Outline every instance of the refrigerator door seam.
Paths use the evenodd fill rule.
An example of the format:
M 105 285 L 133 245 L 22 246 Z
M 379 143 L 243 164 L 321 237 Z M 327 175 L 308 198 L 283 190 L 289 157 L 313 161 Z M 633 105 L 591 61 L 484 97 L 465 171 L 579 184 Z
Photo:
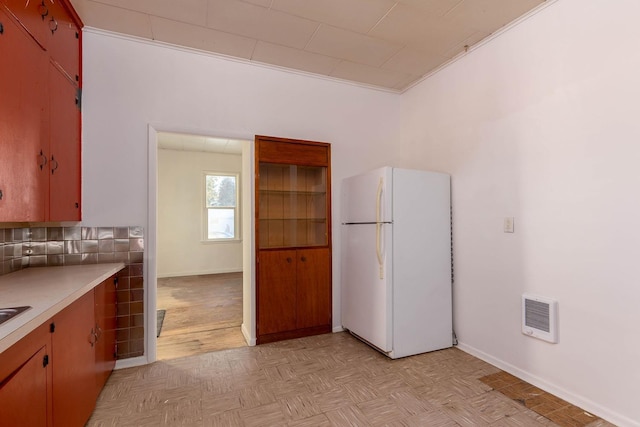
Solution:
M 377 190 L 376 205 L 376 253 L 378 261 L 379 267 L 379 278 L 384 279 L 384 261 L 382 252 L 381 241 L 381 229 L 382 225 L 380 224 L 381 216 L 381 211 L 380 213 L 382 198 L 383 186 L 384 182 L 382 177 L 380 177 Z

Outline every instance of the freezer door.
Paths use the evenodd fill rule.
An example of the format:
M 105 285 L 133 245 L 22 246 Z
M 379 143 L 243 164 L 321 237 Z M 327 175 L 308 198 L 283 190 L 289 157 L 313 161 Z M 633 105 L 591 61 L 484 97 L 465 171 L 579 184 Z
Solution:
M 342 272 L 342 318 L 344 327 L 384 352 L 392 351 L 392 299 L 391 242 L 392 224 L 355 224 L 357 225 L 342 225 L 343 241 Z M 384 269 L 380 269 L 376 247 L 376 227 L 380 227 L 380 242 Z
M 362 174 L 344 179 L 341 186 L 342 200 L 342 223 L 357 223 L 392 222 L 392 167 L 385 167 Z

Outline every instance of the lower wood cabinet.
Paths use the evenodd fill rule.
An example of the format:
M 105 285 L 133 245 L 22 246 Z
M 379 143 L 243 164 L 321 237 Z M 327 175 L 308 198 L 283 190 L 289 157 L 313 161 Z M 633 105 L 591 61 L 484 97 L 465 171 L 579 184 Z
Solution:
M 94 293 L 89 292 L 62 311 L 54 317 L 55 330 L 52 334 L 53 406 L 54 426 L 83 426 L 90 416 L 94 408 L 98 393 L 96 382 L 95 346 Z
M 41 326 L 0 355 L 0 425 L 13 426 L 52 426 L 50 390 L 52 369 L 50 361 L 51 347 L 49 328 L 48 324 Z
M 331 331 L 331 303 L 330 252 L 328 248 L 310 248 L 308 249 L 264 250 L 259 252 L 258 272 L 260 286 L 258 290 L 258 342 L 262 343 Z
M 117 329 L 116 285 L 113 278 L 103 282 L 94 289 L 95 310 L 96 322 L 95 331 L 96 335 L 95 352 L 95 361 L 96 381 L 98 393 L 104 386 L 115 366 L 116 360 L 116 327 Z
M 115 338 L 116 300 L 115 283 L 112 277 L 81 297 L 0 355 L 0 425 L 48 426 L 65 427 L 84 426 L 92 413 L 98 396 L 115 365 Z

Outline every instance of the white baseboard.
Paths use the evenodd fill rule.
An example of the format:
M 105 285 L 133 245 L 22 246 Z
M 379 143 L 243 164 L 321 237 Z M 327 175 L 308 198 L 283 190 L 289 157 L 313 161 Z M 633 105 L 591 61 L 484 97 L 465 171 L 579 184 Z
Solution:
M 343 332 L 344 330 L 344 328 L 340 325 L 338 326 L 334 326 L 332 330 L 333 333 Z
M 203 271 L 193 271 L 179 272 L 163 273 L 157 272 L 157 278 L 166 278 L 187 276 L 202 275 L 220 274 L 231 273 L 241 273 L 243 272 L 242 268 L 233 268 L 229 269 L 219 269 Z
M 612 411 L 584 397 L 568 391 L 548 381 L 492 356 L 462 342 L 458 342 L 457 348 L 497 367 L 531 384 L 573 404 L 603 419 L 621 427 L 640 427 L 640 422 L 631 419 L 627 417 Z
M 255 346 L 256 344 L 256 339 L 255 337 L 251 337 L 249 332 L 246 327 L 246 326 L 243 322 L 241 326 L 241 331 L 246 341 L 249 346 Z
M 130 358 L 117 360 L 115 366 L 115 370 L 141 366 L 148 364 L 150 364 L 146 356 L 141 356 L 137 357 Z

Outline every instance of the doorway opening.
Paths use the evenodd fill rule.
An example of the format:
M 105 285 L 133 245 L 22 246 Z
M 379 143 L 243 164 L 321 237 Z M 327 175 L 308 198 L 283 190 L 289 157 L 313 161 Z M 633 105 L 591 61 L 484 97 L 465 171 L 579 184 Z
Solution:
M 251 208 L 243 206 L 245 187 L 243 181 L 245 160 L 243 154 L 249 141 L 167 132 L 157 132 L 156 266 L 156 359 L 164 360 L 248 345 L 241 329 L 243 324 L 244 272 L 244 245 L 250 241 L 251 229 L 244 230 L 243 214 Z

